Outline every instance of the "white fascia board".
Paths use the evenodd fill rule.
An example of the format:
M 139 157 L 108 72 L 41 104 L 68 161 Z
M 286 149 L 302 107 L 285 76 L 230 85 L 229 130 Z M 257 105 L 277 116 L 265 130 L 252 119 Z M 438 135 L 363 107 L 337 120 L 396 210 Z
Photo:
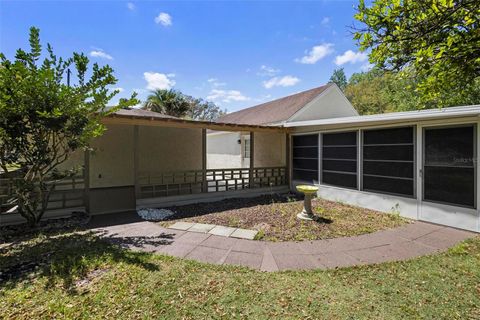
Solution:
M 474 105 L 470 106 L 465 106 L 423 110 L 403 112 L 399 112 L 382 114 L 359 116 L 314 120 L 293 122 L 289 123 L 284 123 L 284 127 L 302 127 L 309 126 L 332 125 L 350 124 L 355 125 L 355 124 L 362 125 L 379 122 L 386 122 L 390 121 L 394 122 L 416 120 L 431 120 L 444 118 L 448 118 L 472 116 L 480 116 L 480 105 Z

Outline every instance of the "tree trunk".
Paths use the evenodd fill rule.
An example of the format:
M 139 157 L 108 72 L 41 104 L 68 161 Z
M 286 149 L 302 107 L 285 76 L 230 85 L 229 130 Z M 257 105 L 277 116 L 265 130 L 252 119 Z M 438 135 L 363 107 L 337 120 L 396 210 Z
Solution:
M 35 179 L 38 181 L 28 181 L 24 179 L 15 182 L 14 193 L 17 199 L 18 209 L 19 214 L 26 219 L 29 226 L 33 228 L 40 222 L 47 208 L 51 192 L 54 188 L 55 184 L 48 184 L 42 179 Z

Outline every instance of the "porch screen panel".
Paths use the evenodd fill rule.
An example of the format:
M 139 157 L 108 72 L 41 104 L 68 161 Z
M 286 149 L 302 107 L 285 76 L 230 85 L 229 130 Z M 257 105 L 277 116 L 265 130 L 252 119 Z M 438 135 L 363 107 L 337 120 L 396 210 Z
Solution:
M 310 183 L 318 183 L 318 137 L 317 133 L 312 135 L 306 135 L 292 136 L 292 150 L 293 154 L 292 161 L 293 180 L 298 180 Z
M 363 170 L 362 175 L 362 190 L 414 197 L 414 172 L 415 164 L 414 127 L 402 127 L 400 128 L 379 129 L 363 131 L 363 159 L 362 166 Z
M 341 133 L 328 133 L 322 134 L 322 183 L 324 184 L 357 189 L 357 132 L 343 132 Z
M 463 206 L 475 208 L 475 126 L 467 126 L 448 128 L 433 128 L 425 129 L 424 172 L 424 200 Z

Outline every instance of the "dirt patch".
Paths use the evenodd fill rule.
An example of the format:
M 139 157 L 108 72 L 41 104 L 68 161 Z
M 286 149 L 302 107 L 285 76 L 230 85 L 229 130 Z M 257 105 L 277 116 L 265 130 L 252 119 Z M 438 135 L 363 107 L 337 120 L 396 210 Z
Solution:
M 300 220 L 295 216 L 303 209 L 303 200 L 289 195 L 274 195 L 253 198 L 229 199 L 217 202 L 203 203 L 167 208 L 176 213 L 165 222 L 161 222 L 162 226 L 168 226 L 177 221 L 185 221 L 214 224 L 233 227 L 261 230 L 264 235 L 263 239 L 271 241 L 297 241 L 333 238 L 347 236 L 353 236 L 397 227 L 410 221 L 395 214 L 388 214 L 321 199 L 314 199 L 312 203 L 313 211 L 320 217 L 315 221 L 306 221 Z

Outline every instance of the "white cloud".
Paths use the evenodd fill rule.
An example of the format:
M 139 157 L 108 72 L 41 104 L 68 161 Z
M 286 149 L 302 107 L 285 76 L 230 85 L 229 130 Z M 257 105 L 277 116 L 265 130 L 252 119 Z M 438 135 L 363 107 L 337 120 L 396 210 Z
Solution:
M 329 43 L 325 43 L 317 46 L 315 46 L 309 51 L 305 51 L 306 55 L 304 57 L 295 59 L 295 61 L 304 64 L 314 64 L 318 61 L 322 59 L 333 52 L 333 44 Z
M 162 12 L 154 19 L 155 23 L 160 24 L 161 24 L 164 26 L 171 26 L 172 24 L 172 17 L 167 13 Z
M 236 90 L 226 90 L 212 89 L 209 94 L 206 98 L 208 100 L 219 102 L 219 101 L 223 102 L 228 103 L 232 101 L 245 101 L 250 100 L 250 98 L 246 96 L 243 95 L 240 91 Z
M 206 81 L 209 83 L 214 87 L 218 87 L 225 86 L 226 84 L 225 82 L 221 82 L 217 79 L 219 78 L 210 78 Z
M 153 72 L 144 72 L 144 78 L 147 82 L 147 87 L 146 87 L 148 90 L 165 89 L 167 90 L 172 88 L 176 83 L 175 80 L 171 79 L 176 75 L 172 74 L 165 74 Z
M 112 90 L 118 90 L 119 92 L 120 93 L 125 91 L 124 88 L 120 87 L 114 87 L 116 88 L 112 88 Z
M 368 63 L 364 63 L 360 68 L 362 72 L 367 72 L 371 70 L 374 66 L 375 65 L 370 63 L 366 62 Z
M 136 7 L 134 3 L 130 2 L 127 3 L 127 8 L 132 11 L 136 9 Z
M 268 77 L 274 76 L 280 72 L 280 70 L 275 68 L 266 66 L 267 65 L 262 65 L 260 68 L 259 73 L 258 71 L 257 75 L 262 76 L 270 76 Z
M 330 19 L 329 17 L 325 17 L 321 20 L 321 24 L 324 25 L 325 25 L 329 24 L 330 20 Z
M 113 57 L 105 52 L 101 49 L 95 49 L 90 52 L 90 56 L 93 57 L 101 58 L 109 60 L 113 60 Z
M 288 76 L 279 77 L 275 77 L 263 82 L 263 86 L 268 89 L 269 89 L 276 86 L 287 87 L 292 86 L 298 83 L 301 80 L 298 78 L 293 76 L 287 75 Z
M 367 53 L 361 52 L 355 52 L 351 50 L 347 50 L 347 51 L 342 54 L 343 55 L 336 56 L 335 60 L 335 64 L 338 65 L 342 65 L 348 63 L 353 64 L 358 62 L 362 62 L 368 59 L 368 57 Z

